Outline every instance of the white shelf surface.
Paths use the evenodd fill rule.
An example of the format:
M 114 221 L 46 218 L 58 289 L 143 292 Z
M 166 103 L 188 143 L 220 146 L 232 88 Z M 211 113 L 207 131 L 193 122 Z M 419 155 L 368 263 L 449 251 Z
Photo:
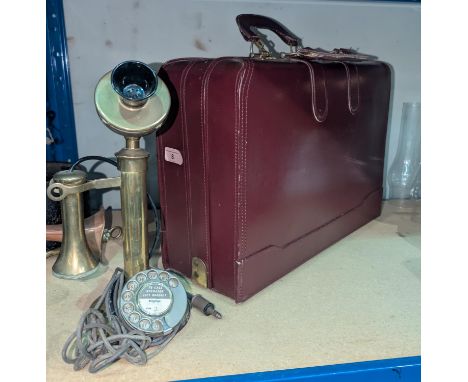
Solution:
M 324 365 L 420 355 L 420 208 L 417 202 L 402 210 L 386 201 L 381 217 L 371 222 L 324 251 L 247 301 L 237 305 L 231 300 L 219 294 L 193 286 L 192 292 L 200 293 L 213 302 L 224 317 L 220 320 L 204 316 L 194 309 L 187 325 L 162 352 L 145 366 L 134 366 L 122 360 L 93 376 L 86 369 L 76 372 L 61 360 L 61 350 L 66 339 L 75 328 L 81 315 L 100 294 L 117 266 L 123 266 L 121 241 L 107 242 L 104 255 L 109 263 L 87 281 L 69 281 L 53 277 L 50 270 L 56 258 L 47 258 L 47 381 L 81 381 L 90 379 L 102 381 L 125 381 L 135 378 L 162 381 Z

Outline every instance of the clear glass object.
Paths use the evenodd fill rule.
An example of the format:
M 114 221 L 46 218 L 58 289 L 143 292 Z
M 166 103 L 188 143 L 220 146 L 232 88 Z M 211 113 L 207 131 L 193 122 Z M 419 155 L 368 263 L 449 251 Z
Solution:
M 421 103 L 403 103 L 403 107 L 399 141 L 396 155 L 394 161 L 391 165 L 388 178 L 390 199 L 402 201 L 421 198 L 421 179 L 420 175 L 421 161 Z
M 418 173 L 411 189 L 411 198 L 414 199 L 421 199 L 421 168 L 419 167 Z

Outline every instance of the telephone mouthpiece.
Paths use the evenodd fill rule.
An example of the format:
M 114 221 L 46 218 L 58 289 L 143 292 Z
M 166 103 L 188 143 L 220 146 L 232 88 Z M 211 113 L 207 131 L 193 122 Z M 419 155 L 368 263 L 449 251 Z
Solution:
M 122 102 L 131 107 L 139 107 L 145 104 L 148 98 L 154 94 L 156 89 L 158 80 L 153 70 L 147 65 L 138 61 L 126 61 L 119 64 L 112 70 L 111 77 L 111 83 L 114 90 L 121 98 Z

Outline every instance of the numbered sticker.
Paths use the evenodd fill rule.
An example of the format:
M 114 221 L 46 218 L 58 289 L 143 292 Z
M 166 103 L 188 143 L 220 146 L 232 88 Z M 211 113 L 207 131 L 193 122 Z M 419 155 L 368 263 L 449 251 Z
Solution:
M 181 165 L 183 164 L 183 160 L 181 152 L 178 150 L 173 148 L 165 147 L 165 160 L 169 162 L 176 163 L 176 164 Z

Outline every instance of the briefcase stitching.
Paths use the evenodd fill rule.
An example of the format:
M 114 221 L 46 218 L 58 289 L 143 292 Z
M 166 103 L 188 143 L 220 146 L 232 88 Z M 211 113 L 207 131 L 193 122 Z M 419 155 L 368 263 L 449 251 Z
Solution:
M 159 149 L 158 163 L 158 167 L 162 177 L 162 190 L 160 190 L 160 197 L 161 201 L 165 201 L 161 205 L 162 212 L 161 216 L 161 220 L 165 222 L 165 216 L 168 216 L 168 206 L 166 194 L 167 190 L 166 183 L 165 161 L 162 158 L 162 154 L 164 151 L 164 135 L 159 135 L 157 141 Z M 164 228 L 161 233 L 162 240 L 161 245 L 161 251 L 164 263 L 169 265 L 170 268 L 171 266 L 170 258 L 168 254 L 167 235 L 165 228 L 166 225 L 164 223 Z M 166 63 L 163 67 L 166 67 L 170 65 L 185 62 L 191 62 L 187 59 L 176 59 Z
M 325 121 L 327 117 L 328 113 L 328 101 L 326 81 L 326 77 L 325 72 L 322 66 L 320 66 L 322 73 L 323 89 L 325 106 L 324 106 L 323 110 L 319 110 L 317 104 L 317 98 L 318 100 L 317 91 L 317 84 L 318 80 L 315 78 L 317 77 L 312 63 L 304 59 L 291 59 L 291 61 L 298 62 L 304 64 L 308 68 L 310 81 L 311 91 L 311 104 L 312 112 L 316 121 L 320 123 Z
M 161 219 L 165 221 L 165 216 L 167 216 L 167 210 L 168 208 L 166 196 L 166 188 L 165 169 L 165 165 L 163 160 L 159 160 L 159 167 L 162 179 L 163 186 L 160 195 L 161 199 L 164 200 L 164 205 L 161 205 L 162 209 L 165 213 L 161 214 Z M 162 233 L 162 248 L 161 248 L 164 261 L 168 264 L 170 264 L 169 258 L 167 254 L 168 253 L 167 248 L 167 237 L 166 230 L 163 230 Z M 159 135 L 158 139 L 159 149 L 160 154 L 159 158 L 161 158 L 164 146 L 163 141 L 163 137 Z M 164 247 L 164 251 L 162 250 Z
M 359 71 L 357 65 L 351 64 L 355 72 L 355 76 L 357 84 L 355 87 L 356 89 L 356 97 L 357 99 L 356 106 L 353 106 L 352 95 L 352 82 L 351 75 L 349 67 L 347 63 L 337 61 L 344 66 L 346 73 L 347 77 L 348 103 L 348 108 L 351 114 L 354 115 L 356 114 L 359 108 L 360 104 L 360 84 Z
M 234 201 L 235 205 L 234 212 L 234 225 L 233 253 L 232 260 L 235 284 L 235 293 L 237 293 L 237 287 L 239 284 L 239 278 L 238 268 L 236 265 L 236 261 L 239 249 L 239 229 L 238 225 L 239 219 L 239 207 L 238 209 L 239 199 L 238 179 L 239 171 L 238 167 L 239 153 L 239 148 L 240 122 L 241 117 L 240 114 L 241 94 L 238 90 L 243 80 L 246 71 L 244 68 L 246 62 L 242 60 L 242 64 L 236 76 L 235 89 L 234 87 L 235 95 L 234 99 L 235 103 L 234 107 L 235 113 L 234 136 Z
M 205 226 L 206 263 L 208 276 L 209 287 L 211 287 L 212 282 L 211 273 L 211 260 L 210 227 L 209 210 L 210 206 L 209 187 L 209 162 L 210 158 L 209 151 L 209 138 L 208 117 L 209 107 L 208 88 L 211 75 L 218 64 L 224 61 L 232 60 L 230 58 L 225 57 L 212 60 L 205 72 L 202 80 L 201 95 L 201 121 L 202 143 L 203 180 L 204 188 L 204 204 Z
M 251 62 L 247 61 L 246 67 L 241 78 L 239 97 L 239 123 L 238 134 L 236 134 L 236 140 L 238 140 L 238 147 L 239 151 L 236 166 L 237 172 L 235 180 L 236 182 L 236 193 L 238 197 L 236 202 L 237 218 L 238 219 L 235 225 L 239 235 L 235 238 L 236 250 L 236 262 L 238 265 L 238 260 L 242 252 L 243 219 L 241 208 L 243 199 L 242 190 L 243 153 L 243 132 L 244 110 L 244 89 L 246 85 Z M 242 294 L 243 278 L 242 269 L 236 266 L 236 273 L 237 271 L 236 280 L 235 293 L 237 297 Z
M 186 197 L 187 223 L 187 234 L 189 253 L 188 252 L 189 263 L 191 263 L 193 254 L 192 245 L 192 231 L 191 229 L 192 225 L 191 180 L 190 168 L 191 166 L 189 151 L 187 127 L 186 102 L 186 82 L 189 72 L 196 62 L 194 61 L 189 64 L 182 72 L 179 92 L 182 94 L 182 101 L 180 105 L 182 116 L 181 124 L 182 126 L 182 138 L 184 150 L 184 154 L 186 158 L 184 168 L 185 193 Z
M 245 93 L 241 100 L 245 101 L 241 107 L 242 112 L 241 145 L 241 173 L 243 173 L 239 181 L 240 187 L 241 200 L 238 204 L 241 211 L 241 230 L 239 239 L 240 241 L 240 248 L 239 255 L 247 252 L 247 155 L 248 133 L 247 135 L 248 127 L 248 98 L 250 87 L 255 65 L 253 61 L 248 61 L 249 64 L 246 70 L 247 73 L 244 87 Z M 239 300 L 241 300 L 243 295 L 243 281 L 244 271 L 242 265 L 238 272 L 239 280 L 238 278 L 237 295 Z

